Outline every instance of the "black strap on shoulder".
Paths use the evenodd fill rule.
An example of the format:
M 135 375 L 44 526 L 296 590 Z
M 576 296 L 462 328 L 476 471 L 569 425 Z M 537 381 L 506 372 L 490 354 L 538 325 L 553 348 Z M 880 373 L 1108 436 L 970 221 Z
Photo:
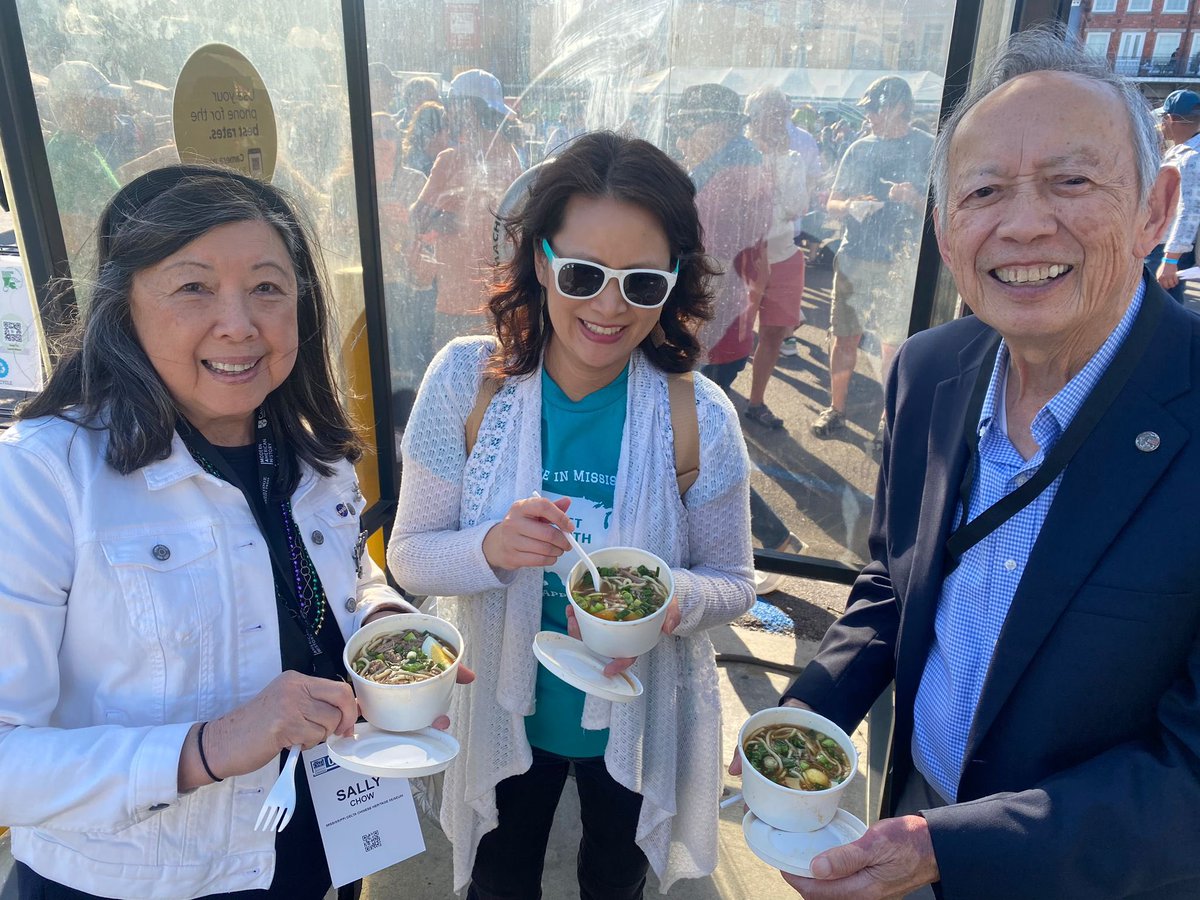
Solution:
M 959 526 L 945 543 L 949 569 L 955 567 L 967 551 L 991 534 L 1030 503 L 1058 477 L 1093 430 L 1127 382 L 1133 370 L 1140 361 L 1154 333 L 1162 312 L 1162 303 L 1152 303 L 1147 295 L 1129 334 L 1112 361 L 1063 434 L 1050 451 L 1034 476 L 972 519 Z M 981 365 L 964 425 L 964 437 L 969 447 L 969 457 L 960 487 L 963 520 L 969 515 L 970 497 L 978 462 L 978 422 L 999 345 L 998 339 Z

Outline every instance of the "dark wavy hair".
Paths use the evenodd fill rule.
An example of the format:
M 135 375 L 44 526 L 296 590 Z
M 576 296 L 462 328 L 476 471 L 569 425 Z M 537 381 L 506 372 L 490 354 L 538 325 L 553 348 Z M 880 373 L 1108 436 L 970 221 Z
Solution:
M 524 375 L 536 371 L 552 329 L 535 268 L 535 255 L 542 237 L 552 240 L 561 227 L 567 203 L 573 196 L 607 197 L 637 205 L 654 216 L 666 235 L 673 261 L 679 260 L 679 278 L 661 312 L 659 325 L 640 345 L 650 362 L 668 373 L 693 369 L 702 351 L 694 332 L 700 323 L 713 317 L 709 278 L 720 272 L 705 253 L 693 185 L 687 174 L 659 148 L 646 141 L 603 131 L 582 135 L 552 161 L 542 164 L 523 204 L 504 223 L 514 249 L 513 257 L 499 267 L 497 286 L 492 290 L 488 306 L 500 342 L 489 363 L 489 373 L 497 377 Z
M 299 482 L 298 457 L 324 476 L 333 473 L 330 463 L 343 458 L 355 463 L 362 456 L 363 446 L 335 387 L 330 346 L 330 308 L 309 233 L 279 189 L 227 169 L 183 164 L 153 171 L 129 183 L 113 197 L 103 213 L 99 224 L 97 274 L 88 304 L 64 340 L 63 354 L 42 392 L 18 409 L 17 419 L 55 415 L 89 428 L 108 430 L 107 462 L 123 475 L 168 456 L 180 412 L 137 338 L 131 315 L 130 298 L 134 276 L 221 225 L 249 221 L 264 221 L 278 232 L 293 263 L 297 282 L 299 347 L 290 375 L 266 398 L 265 407 L 275 432 L 293 453 L 280 453 L 279 490 L 289 496 Z

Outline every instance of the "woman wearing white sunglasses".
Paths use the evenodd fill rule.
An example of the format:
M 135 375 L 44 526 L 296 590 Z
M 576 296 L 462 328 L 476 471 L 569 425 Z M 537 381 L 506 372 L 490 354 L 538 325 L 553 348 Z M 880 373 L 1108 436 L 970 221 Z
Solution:
M 489 307 L 498 338 L 462 338 L 452 342 L 432 361 L 403 440 L 403 484 L 388 556 L 395 577 L 411 592 L 444 596 L 438 611 L 462 630 L 477 686 L 457 693 L 451 713 L 464 748 L 446 776 L 440 821 L 454 845 L 454 887 L 475 900 L 539 897 L 548 834 L 569 767 L 575 771 L 583 819 L 578 864 L 581 897 L 610 900 L 641 897 L 650 866 L 662 885 L 710 873 L 716 866 L 721 731 L 713 648 L 704 630 L 735 619 L 753 603 L 747 455 L 733 408 L 717 387 L 698 375 L 694 383 L 700 475 L 682 494 L 676 480 L 669 375 L 692 370 L 700 353 L 693 329 L 710 315 L 709 276 L 691 182 L 680 168 L 652 144 L 607 133 L 585 135 L 541 171 L 520 211 L 506 223 L 515 253 L 501 268 Z M 609 663 L 607 674 L 631 667 L 646 690 L 630 703 L 613 703 L 569 687 L 538 665 L 530 647 L 538 630 L 569 631 L 564 579 L 575 558 L 556 527 L 573 532 L 590 547 L 633 544 L 669 562 L 677 587 L 658 646 L 642 657 Z M 467 425 L 486 379 L 498 386 L 472 440 Z

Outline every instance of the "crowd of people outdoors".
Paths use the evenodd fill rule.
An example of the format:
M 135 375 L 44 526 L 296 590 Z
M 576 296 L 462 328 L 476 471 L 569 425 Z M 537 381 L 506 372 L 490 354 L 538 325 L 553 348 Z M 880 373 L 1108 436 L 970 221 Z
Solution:
M 352 733 L 359 714 L 342 653 L 359 627 L 417 607 L 455 625 L 469 647 L 448 714 L 435 722 L 462 742 L 431 810 L 452 845 L 451 889 L 473 900 L 539 898 L 550 831 L 569 772 L 580 790 L 578 892 L 588 900 L 642 898 L 651 870 L 663 889 L 717 869 L 721 712 L 711 628 L 737 620 L 780 579 L 754 570 L 754 547 L 802 554 L 806 546 L 753 486 L 746 438 L 800 429 L 823 441 L 845 434 L 849 388 L 865 334 L 879 347 L 878 479 L 866 563 L 814 658 L 778 699 L 853 730 L 890 683 L 896 691 L 884 815 L 859 839 L 814 857 L 810 877 L 782 876 L 805 899 L 1195 898 L 1200 887 L 1195 809 L 1200 799 L 1200 599 L 1192 569 L 1200 320 L 1179 301 L 1200 217 L 1200 94 L 1177 90 L 1154 111 L 1130 82 L 1051 31 L 1013 36 L 940 127 L 921 122 L 911 85 L 898 74 L 876 78 L 848 111 L 820 111 L 766 85 L 743 96 L 719 83 L 688 85 L 670 104 L 663 138 L 587 128 L 586 103 L 573 97 L 534 143 L 499 79 L 484 69 L 402 80 L 381 63 L 369 68 L 384 297 L 403 473 L 385 561 L 399 593 L 364 549 L 357 464 L 365 449 L 336 380 L 336 315 L 322 255 L 351 259 L 358 190 L 348 155 L 318 184 L 280 158 L 277 184 L 206 164 L 159 165 L 158 86 L 120 87 L 89 61 L 64 61 L 49 73 L 47 155 L 70 253 L 94 246 L 96 275 L 47 384 L 0 438 L 0 478 L 15 509 L 0 550 L 0 628 L 38 678 L 0 678 L 0 821 L 12 826 L 21 900 L 127 897 L 323 897 L 333 884 L 305 778 L 292 827 L 277 834 L 254 829 L 254 817 L 289 748 Z M 571 533 L 587 534 L 592 548 L 629 545 L 654 553 L 669 566 L 675 587 L 653 651 L 605 662 L 604 675 L 634 674 L 645 691 L 629 704 L 590 695 L 551 674 L 530 649 L 538 632 L 580 635 L 567 594 Z M 832 260 L 826 404 L 807 423 L 788 422 L 767 404 L 767 390 L 805 321 L 805 280 L 826 252 Z M 911 300 L 930 194 L 939 252 L 970 315 L 909 337 Z M 689 438 L 699 446 L 695 471 L 684 481 L 677 449 Z M 680 402 L 695 416 L 693 435 L 680 426 Z

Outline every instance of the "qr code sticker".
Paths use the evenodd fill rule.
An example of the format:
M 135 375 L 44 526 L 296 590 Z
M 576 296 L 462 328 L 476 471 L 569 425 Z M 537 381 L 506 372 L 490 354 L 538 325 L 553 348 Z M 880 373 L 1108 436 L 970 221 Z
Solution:
M 3 341 L 9 343 L 22 343 L 22 326 L 20 322 L 8 321 L 3 321 Z
M 378 829 L 367 834 L 361 835 L 364 851 L 367 852 L 377 849 L 381 846 L 381 839 Z

